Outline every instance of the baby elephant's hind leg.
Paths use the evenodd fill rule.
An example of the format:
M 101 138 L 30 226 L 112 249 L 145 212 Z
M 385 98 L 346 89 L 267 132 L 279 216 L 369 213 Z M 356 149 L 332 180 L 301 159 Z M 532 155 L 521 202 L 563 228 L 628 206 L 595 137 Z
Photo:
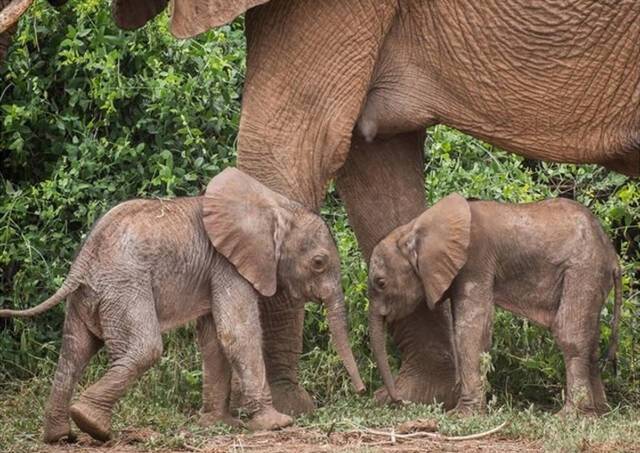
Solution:
M 196 327 L 198 343 L 203 361 L 203 405 L 199 422 L 201 426 L 210 426 L 219 422 L 223 422 L 232 426 L 240 426 L 241 422 L 231 415 L 229 407 L 231 388 L 231 366 L 224 355 L 219 343 L 213 318 L 211 314 L 198 318 Z
M 601 414 L 608 412 L 610 408 L 607 402 L 604 386 L 602 381 L 599 360 L 598 342 L 596 341 L 593 348 L 590 366 L 590 381 L 593 394 L 593 400 L 596 413 Z
M 86 390 L 71 408 L 71 417 L 81 430 L 102 441 L 108 440 L 111 435 L 111 415 L 114 404 L 124 395 L 131 384 L 160 359 L 162 352 L 162 341 L 160 329 L 152 297 L 150 293 L 145 297 L 130 301 L 116 300 L 103 302 L 100 307 L 100 317 L 106 346 L 111 362 L 110 367 L 102 378 Z
M 599 290 L 588 285 L 590 273 L 588 270 L 570 270 L 565 273 L 562 298 L 552 328 L 553 335 L 563 354 L 566 370 L 566 397 L 563 412 L 568 413 L 578 412 L 587 413 L 594 413 L 596 408 L 592 382 L 593 378 L 594 355 L 598 345 L 599 331 L 599 319 L 602 296 Z
M 69 406 L 75 387 L 91 358 L 101 346 L 101 342 L 93 336 L 79 316 L 77 306 L 72 296 L 69 300 L 68 310 L 64 324 L 62 344 L 51 392 L 45 410 L 44 441 L 48 443 L 56 442 L 65 437 L 70 440 L 74 439 L 70 430 L 69 415 Z

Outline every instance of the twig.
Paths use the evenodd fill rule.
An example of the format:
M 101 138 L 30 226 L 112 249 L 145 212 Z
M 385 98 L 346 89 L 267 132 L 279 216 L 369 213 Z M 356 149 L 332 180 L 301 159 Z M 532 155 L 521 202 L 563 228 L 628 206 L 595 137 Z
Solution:
M 252 444 L 244 445 L 240 444 L 242 451 L 254 449 L 264 449 L 265 447 L 265 445 L 264 444 L 258 445 L 250 445 Z M 234 446 L 234 452 L 235 450 L 235 444 Z
M 275 437 L 274 435 L 274 431 L 260 431 L 256 432 L 252 432 L 250 435 L 251 438 L 262 437 Z
M 385 446 L 394 445 L 394 443 L 390 441 L 381 441 L 383 442 L 378 442 L 366 443 L 366 446 L 367 448 L 380 446 Z
M 357 428 L 369 434 L 384 436 L 389 436 L 394 443 L 396 438 L 403 439 L 408 439 L 412 438 L 425 437 L 437 440 L 448 441 L 460 441 L 473 440 L 489 436 L 501 430 L 507 425 L 508 421 L 506 421 L 498 426 L 490 430 L 474 434 L 463 436 L 447 436 L 437 433 L 419 432 L 408 434 L 398 434 L 394 432 L 380 431 L 368 429 Z
M 330 438 L 331 434 L 333 433 L 335 428 L 336 423 L 334 420 L 330 426 L 328 432 L 327 430 L 326 437 L 329 438 Z
M 239 446 L 241 451 L 244 452 L 245 450 L 244 446 L 242 443 L 242 439 L 241 441 L 240 437 L 236 437 L 234 440 L 233 450 L 236 451 L 236 440 Z

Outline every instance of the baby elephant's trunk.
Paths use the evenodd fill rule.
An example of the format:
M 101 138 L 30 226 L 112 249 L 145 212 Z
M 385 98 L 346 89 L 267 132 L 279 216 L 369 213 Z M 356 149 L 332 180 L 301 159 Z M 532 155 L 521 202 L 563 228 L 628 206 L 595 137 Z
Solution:
M 323 301 L 327 309 L 327 319 L 334 343 L 336 349 L 351 379 L 353 385 L 357 393 L 364 393 L 365 387 L 361 379 L 348 339 L 348 329 L 344 298 L 342 291 L 338 291 L 330 297 Z
M 371 347 L 374 357 L 388 394 L 391 401 L 395 403 L 400 401 L 397 392 L 389 364 L 386 348 L 386 339 L 384 325 L 384 319 L 382 315 L 378 314 L 374 308 L 370 306 L 369 319 L 369 328 Z

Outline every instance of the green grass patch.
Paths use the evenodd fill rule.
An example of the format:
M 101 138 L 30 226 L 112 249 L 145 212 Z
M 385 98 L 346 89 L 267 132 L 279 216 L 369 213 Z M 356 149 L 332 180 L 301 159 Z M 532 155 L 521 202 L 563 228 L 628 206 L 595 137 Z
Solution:
M 640 408 L 632 406 L 617 406 L 608 414 L 599 418 L 587 417 L 563 418 L 532 404 L 515 406 L 497 399 L 490 400 L 487 415 L 462 418 L 448 416 L 438 405 L 409 404 L 401 407 L 378 407 L 370 397 L 357 397 L 345 395 L 330 402 L 313 413 L 296 419 L 296 426 L 326 433 L 373 429 L 388 431 L 404 422 L 419 419 L 431 419 L 436 421 L 441 434 L 453 437 L 487 431 L 507 421 L 499 436 L 503 439 L 537 441 L 546 452 L 577 452 L 593 447 L 611 447 L 611 451 L 630 451 L 640 447 Z M 205 429 L 197 425 L 198 403 L 188 398 L 177 405 L 180 396 L 165 396 L 173 389 L 169 383 L 157 388 L 154 383 L 161 371 L 155 370 L 146 375 L 117 406 L 114 419 L 114 429 L 118 434 L 131 430 L 152 430 L 152 435 L 133 445 L 141 451 L 180 450 L 186 448 L 204 448 L 214 435 L 245 433 L 240 429 L 231 429 L 223 425 Z M 3 403 L 0 409 L 0 451 L 7 452 L 41 451 L 47 447 L 40 441 L 44 403 L 50 387 L 50 377 L 37 377 L 20 383 L 16 382 L 5 388 L 0 396 Z

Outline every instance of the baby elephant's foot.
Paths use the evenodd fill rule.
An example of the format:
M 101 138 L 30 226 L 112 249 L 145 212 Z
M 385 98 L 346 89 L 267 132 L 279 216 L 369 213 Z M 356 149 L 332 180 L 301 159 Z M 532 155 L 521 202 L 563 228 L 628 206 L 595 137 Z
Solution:
M 70 414 L 72 419 L 79 429 L 100 441 L 107 442 L 111 437 L 111 412 L 101 409 L 90 403 L 81 399 L 70 407 Z
M 211 412 L 203 412 L 200 416 L 198 423 L 202 427 L 210 427 L 215 425 L 219 423 L 224 423 L 234 428 L 240 428 L 244 426 L 242 422 L 237 418 L 233 417 L 230 413 L 222 414 Z
M 45 443 L 56 443 L 62 440 L 66 440 L 68 442 L 75 442 L 77 438 L 74 433 L 71 432 L 70 424 L 67 419 L 63 422 L 57 422 L 47 419 L 45 423 L 43 438 Z
M 272 407 L 267 407 L 254 414 L 248 422 L 248 428 L 253 431 L 268 430 L 276 430 L 293 424 L 293 418 L 277 411 Z

